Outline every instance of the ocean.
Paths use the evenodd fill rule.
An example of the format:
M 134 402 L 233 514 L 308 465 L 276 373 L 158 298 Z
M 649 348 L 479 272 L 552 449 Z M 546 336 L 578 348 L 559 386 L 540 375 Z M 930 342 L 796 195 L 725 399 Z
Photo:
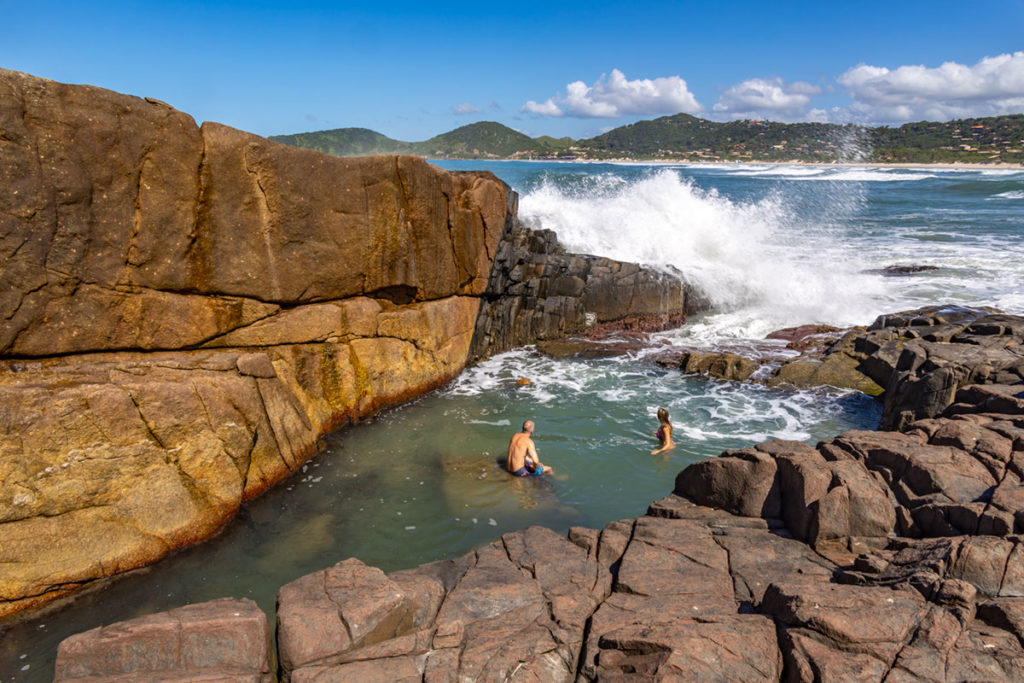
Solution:
M 842 326 L 869 324 L 879 314 L 934 304 L 989 306 L 1024 314 L 1024 169 L 953 170 L 831 166 L 442 161 L 443 169 L 492 171 L 520 194 L 519 215 L 527 226 L 554 229 L 567 249 L 678 270 L 707 296 L 714 308 L 681 328 L 653 336 L 648 350 L 615 359 L 550 359 L 526 347 L 474 365 L 447 387 L 326 438 L 326 449 L 283 484 L 248 505 L 218 538 L 78 598 L 73 604 L 9 628 L 0 637 L 0 681 L 49 681 L 57 644 L 68 635 L 104 624 L 215 597 L 251 597 L 272 615 L 278 586 L 352 556 L 389 571 L 467 552 L 511 530 L 537 524 L 563 532 L 575 525 L 600 528 L 612 520 L 642 515 L 650 502 L 671 492 L 677 472 L 698 459 L 775 437 L 815 442 L 852 428 L 874 428 L 881 412 L 878 402 L 854 392 L 827 389 L 797 390 L 689 377 L 653 363 L 652 356 L 675 344 L 730 350 L 785 350 L 762 339 L 772 330 L 814 322 Z M 512 480 L 499 467 L 509 437 L 525 419 L 534 419 L 540 459 L 556 469 L 552 478 Z M 667 454 L 651 455 L 659 405 L 671 411 L 678 446 Z M 894 278 L 879 272 L 890 266 L 926 266 L 934 268 Z

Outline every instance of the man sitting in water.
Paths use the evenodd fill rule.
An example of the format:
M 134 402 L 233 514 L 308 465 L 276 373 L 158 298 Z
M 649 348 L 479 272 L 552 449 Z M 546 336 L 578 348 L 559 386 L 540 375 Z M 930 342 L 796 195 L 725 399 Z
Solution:
M 534 443 L 531 437 L 534 430 L 534 424 L 532 420 L 526 420 L 523 424 L 521 432 L 513 435 L 509 444 L 506 466 L 509 472 L 516 476 L 524 477 L 529 476 L 540 476 L 546 473 L 551 473 L 553 469 L 540 463 Z

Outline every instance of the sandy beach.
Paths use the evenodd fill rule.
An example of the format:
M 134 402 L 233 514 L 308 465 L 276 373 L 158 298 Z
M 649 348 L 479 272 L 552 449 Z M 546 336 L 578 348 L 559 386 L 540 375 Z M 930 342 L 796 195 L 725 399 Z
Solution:
M 684 164 L 771 166 L 849 167 L 872 168 L 912 169 L 985 170 L 1024 170 L 1024 163 L 996 162 L 987 163 L 973 162 L 902 163 L 892 162 L 851 161 L 837 162 L 815 162 L 800 160 L 749 160 L 649 159 L 643 160 L 623 158 L 562 160 L 558 159 L 517 159 L 501 159 L 508 161 L 554 162 L 577 163 L 605 163 L 642 165 L 661 164 L 677 165 Z

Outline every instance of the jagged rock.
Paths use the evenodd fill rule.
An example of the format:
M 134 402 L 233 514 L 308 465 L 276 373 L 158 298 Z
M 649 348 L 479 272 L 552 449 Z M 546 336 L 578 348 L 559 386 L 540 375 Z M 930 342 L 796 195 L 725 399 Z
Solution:
M 796 386 L 819 386 L 824 385 L 854 389 L 872 396 L 877 396 L 883 393 L 883 387 L 859 370 L 860 361 L 844 354 L 836 353 L 819 360 L 805 358 L 784 362 L 767 382 L 770 387 L 782 384 L 790 384 Z
M 797 386 L 827 385 L 853 389 L 884 399 L 881 429 L 904 430 L 913 421 L 936 416 L 981 412 L 1024 414 L 1024 358 L 1019 351 L 1024 340 L 1024 319 L 1000 313 L 994 309 L 957 307 L 929 307 L 879 317 L 869 328 L 852 328 L 837 340 L 836 332 L 816 333 L 815 325 L 781 330 L 767 337 L 792 340 L 790 346 L 804 352 L 796 358 L 784 359 L 765 381 L 770 386 L 789 384 Z M 683 365 L 690 364 L 693 370 L 727 378 L 749 379 L 749 372 L 732 370 L 757 361 L 750 359 L 730 358 L 731 354 L 691 353 L 683 358 Z M 986 393 L 984 402 L 976 396 L 977 392 Z
M 706 305 L 695 291 L 681 280 L 681 274 L 668 274 L 605 258 L 566 253 L 551 230 L 532 230 L 514 221 L 504 235 L 495 255 L 493 268 L 476 328 L 471 355 L 474 360 L 538 341 L 556 339 L 597 329 L 605 335 L 614 330 L 654 331 L 680 326 L 687 316 Z
M 206 681 L 225 680 L 267 683 L 276 680 L 271 658 L 271 635 L 265 614 L 252 600 L 226 598 L 184 607 L 84 632 L 65 639 L 58 648 L 54 681 L 61 683 L 69 683 L 104 680 L 111 681 Z
M 823 349 L 825 345 L 836 340 L 844 331 L 840 329 L 829 325 L 811 324 L 777 330 L 766 335 L 764 339 L 787 341 L 786 349 L 802 351 Z
M 352 559 L 283 587 L 279 595 L 278 624 L 280 655 L 285 680 L 302 681 L 329 679 L 380 681 L 410 678 L 471 678 L 479 681 L 521 675 L 540 680 L 570 680 L 581 647 L 585 622 L 606 594 L 608 570 L 583 548 L 549 530 L 536 527 L 504 535 L 501 540 L 454 561 L 446 561 L 388 575 Z

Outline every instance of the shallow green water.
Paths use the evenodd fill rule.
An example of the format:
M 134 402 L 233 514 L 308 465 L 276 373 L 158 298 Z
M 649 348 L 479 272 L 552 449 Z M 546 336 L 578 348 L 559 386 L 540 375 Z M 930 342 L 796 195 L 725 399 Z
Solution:
M 326 450 L 281 486 L 249 504 L 218 538 L 112 584 L 51 616 L 36 619 L 6 632 L 0 644 L 0 681 L 50 680 L 56 645 L 66 636 L 103 624 L 222 596 L 251 597 L 273 617 L 276 592 L 282 584 L 352 556 L 389 571 L 467 552 L 505 532 L 537 524 L 563 532 L 576 525 L 600 528 L 612 520 L 644 514 L 648 504 L 672 491 L 675 474 L 692 461 L 774 436 L 813 442 L 851 428 L 873 428 L 877 422 L 880 405 L 863 395 L 826 390 L 798 391 L 697 379 L 640 359 L 551 360 L 527 349 L 503 355 L 471 369 L 449 387 L 326 438 Z M 538 423 L 535 438 L 542 461 L 556 468 L 556 477 L 516 479 L 499 467 L 510 436 L 528 417 Z M 676 428 L 678 448 L 652 457 L 657 406 L 668 406 Z M 520 376 L 532 379 L 530 387 L 517 386 Z
M 813 442 L 854 427 L 871 428 L 877 424 L 879 404 L 863 396 L 823 391 L 792 391 L 688 378 L 643 360 L 551 361 L 524 350 L 499 357 L 470 370 L 450 387 L 327 439 L 328 449 L 290 480 L 247 506 L 219 537 L 78 599 L 71 606 L 0 633 L 0 681 L 50 681 L 56 646 L 64 637 L 96 626 L 221 596 L 253 597 L 271 615 L 278 586 L 353 555 L 389 571 L 468 551 L 510 530 L 538 523 L 562 531 L 573 525 L 600 527 L 612 520 L 642 514 L 649 503 L 672 490 L 675 474 L 691 461 L 776 436 Z M 676 268 L 713 297 L 716 312 L 659 338 L 688 346 L 760 349 L 767 331 L 804 323 L 867 324 L 878 314 L 929 304 L 995 305 L 1013 313 L 1023 310 L 1024 173 L 1013 170 L 961 171 L 768 166 L 715 164 L 664 166 L 444 161 L 452 169 L 489 168 L 521 193 L 520 216 L 531 226 L 554 229 L 570 249 Z M 511 433 L 527 418 L 537 421 L 536 440 L 543 460 L 557 469 L 558 479 L 513 480 L 496 465 Z M 653 456 L 656 407 L 669 407 L 680 446 L 666 455 Z M 938 269 L 907 278 L 882 278 L 877 269 L 900 263 L 935 265 Z M 531 387 L 516 388 L 516 378 L 531 378 Z

